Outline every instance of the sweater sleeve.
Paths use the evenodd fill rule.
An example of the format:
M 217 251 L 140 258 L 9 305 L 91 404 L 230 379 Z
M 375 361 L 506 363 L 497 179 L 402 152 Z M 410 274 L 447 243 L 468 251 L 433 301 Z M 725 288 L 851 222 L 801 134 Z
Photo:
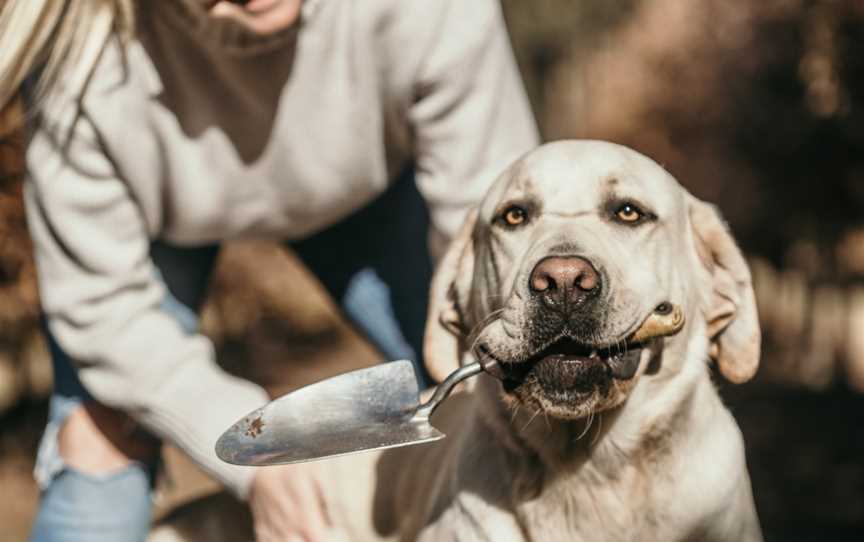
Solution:
M 538 144 L 536 125 L 513 56 L 498 0 L 449 0 L 440 2 L 439 20 L 425 23 L 432 25 L 431 38 L 421 61 L 415 81 L 414 101 L 410 114 L 415 133 L 419 187 L 430 206 L 433 227 L 446 238 L 452 236 L 460 225 L 468 208 L 478 202 L 499 173 L 514 160 Z
M 215 363 L 213 346 L 205 336 L 185 332 L 175 318 L 161 308 L 166 292 L 149 255 L 150 240 L 145 222 L 127 186 L 115 174 L 112 163 L 104 153 L 94 126 L 83 116 L 78 118 L 61 145 L 46 121 L 32 135 L 27 154 L 29 177 L 25 193 L 28 222 L 34 247 L 42 306 L 49 330 L 63 351 L 73 360 L 82 383 L 97 401 L 124 410 L 155 434 L 179 446 L 203 468 L 243 498 L 246 494 L 254 469 L 225 464 L 215 456 L 214 445 L 221 432 L 245 414 L 269 400 L 262 388 L 223 372 Z

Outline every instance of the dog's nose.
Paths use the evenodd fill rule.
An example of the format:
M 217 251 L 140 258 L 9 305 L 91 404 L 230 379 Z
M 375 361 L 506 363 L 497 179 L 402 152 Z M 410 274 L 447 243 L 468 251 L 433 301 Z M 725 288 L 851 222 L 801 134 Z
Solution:
M 600 276 L 596 269 L 586 258 L 571 256 L 569 257 L 547 257 L 540 261 L 531 272 L 529 284 L 531 292 L 539 296 L 548 306 L 562 307 L 566 305 L 574 306 L 579 304 L 590 295 L 600 289 Z

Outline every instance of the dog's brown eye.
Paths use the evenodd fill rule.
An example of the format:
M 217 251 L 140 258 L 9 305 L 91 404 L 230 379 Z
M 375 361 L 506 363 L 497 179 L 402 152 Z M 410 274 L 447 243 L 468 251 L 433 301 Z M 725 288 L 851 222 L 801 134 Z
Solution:
M 640 221 L 645 215 L 639 208 L 634 205 L 629 203 L 625 203 L 615 213 L 616 218 L 622 222 L 631 224 Z
M 507 225 L 512 226 L 518 226 L 524 223 L 527 217 L 526 211 L 520 207 L 514 206 L 506 210 L 503 216 L 505 221 Z

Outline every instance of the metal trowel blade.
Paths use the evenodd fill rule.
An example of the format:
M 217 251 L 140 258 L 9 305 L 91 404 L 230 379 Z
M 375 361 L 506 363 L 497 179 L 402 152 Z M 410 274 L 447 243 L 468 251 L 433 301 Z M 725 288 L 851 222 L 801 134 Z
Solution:
M 419 390 L 412 363 L 406 359 L 342 374 L 291 392 L 248 414 L 223 433 L 216 445 L 216 453 L 222 460 L 237 465 L 260 466 L 296 463 L 372 450 L 389 448 L 439 440 L 445 436 L 429 424 L 425 418 L 415 418 L 414 414 L 420 404 Z

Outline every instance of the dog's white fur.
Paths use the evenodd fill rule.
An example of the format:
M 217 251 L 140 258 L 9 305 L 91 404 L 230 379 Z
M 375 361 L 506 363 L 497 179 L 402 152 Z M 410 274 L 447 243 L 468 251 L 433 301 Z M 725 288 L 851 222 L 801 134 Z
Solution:
M 596 341 L 622 337 L 660 302 L 668 300 L 683 307 L 687 324 L 677 336 L 652 341 L 643 351 L 635 378 L 615 385 L 611 395 L 584 399 L 590 413 L 546 397 L 540 388 L 505 394 L 499 381 L 487 375 L 478 376 L 467 391 L 450 398 L 432 419 L 450 437 L 438 443 L 346 457 L 330 461 L 323 481 L 330 515 L 354 540 L 694 540 L 761 541 L 740 432 L 711 382 L 709 363 L 713 359 L 722 375 L 736 383 L 750 379 L 758 364 L 759 333 L 748 267 L 714 209 L 687 194 L 663 168 L 633 150 L 600 141 L 565 141 L 545 145 L 519 160 L 502 174 L 442 260 L 433 283 L 425 356 L 433 375 L 440 378 L 468 359 L 480 342 L 502 361 L 518 362 L 532 353 L 526 350 L 533 323 L 525 286 L 534 264 L 563 245 L 592 261 L 607 281 L 602 320 L 594 332 Z M 608 212 L 615 201 L 638 201 L 658 218 L 634 228 L 614 221 Z M 531 203 L 531 222 L 517 229 L 501 228 L 500 213 L 512 202 Z M 161 536 L 169 536 L 173 527 L 165 526 Z

